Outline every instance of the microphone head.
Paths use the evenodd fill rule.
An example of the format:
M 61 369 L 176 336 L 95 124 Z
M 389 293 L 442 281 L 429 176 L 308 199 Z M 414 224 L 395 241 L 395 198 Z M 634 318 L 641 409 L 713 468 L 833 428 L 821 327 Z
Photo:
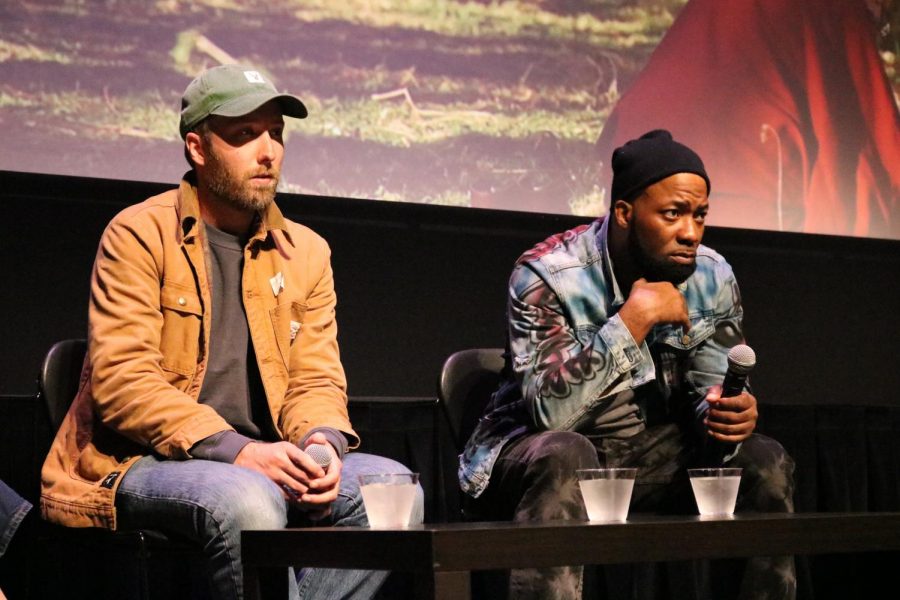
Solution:
M 730 349 L 727 357 L 729 370 L 739 374 L 747 374 L 755 367 L 756 359 L 755 353 L 748 345 L 739 344 Z
M 332 452 L 325 444 L 312 443 L 307 446 L 304 451 L 320 466 L 324 469 L 327 469 L 331 462 L 332 458 Z

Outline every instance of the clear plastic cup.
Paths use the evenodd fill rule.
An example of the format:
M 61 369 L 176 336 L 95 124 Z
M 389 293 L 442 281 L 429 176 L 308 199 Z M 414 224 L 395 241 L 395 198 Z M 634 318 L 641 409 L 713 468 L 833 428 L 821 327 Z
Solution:
M 576 470 L 576 472 L 589 520 L 593 522 L 616 522 L 625 521 L 628 515 L 631 497 L 637 472 L 637 468 L 597 468 Z
M 700 515 L 707 516 L 726 516 L 733 515 L 739 488 L 742 468 L 730 467 L 732 468 L 702 468 L 688 469 L 688 474 Z
M 398 474 L 386 473 L 384 474 L 363 474 L 359 475 L 360 488 L 368 518 L 369 526 L 373 528 L 403 528 L 408 527 L 415 499 L 419 473 L 404 473 Z

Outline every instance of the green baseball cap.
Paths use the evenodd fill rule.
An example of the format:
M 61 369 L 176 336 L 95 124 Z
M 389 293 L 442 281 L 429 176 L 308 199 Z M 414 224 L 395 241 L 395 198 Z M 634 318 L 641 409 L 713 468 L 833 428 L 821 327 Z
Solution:
M 198 75 L 187 87 L 182 98 L 182 108 L 179 128 L 182 139 L 199 123 L 210 115 L 233 117 L 241 116 L 252 112 L 270 100 L 278 100 L 282 108 L 282 115 L 298 118 L 306 118 L 307 109 L 300 99 L 290 94 L 278 92 L 274 85 L 263 74 L 251 67 L 231 64 L 211 68 Z

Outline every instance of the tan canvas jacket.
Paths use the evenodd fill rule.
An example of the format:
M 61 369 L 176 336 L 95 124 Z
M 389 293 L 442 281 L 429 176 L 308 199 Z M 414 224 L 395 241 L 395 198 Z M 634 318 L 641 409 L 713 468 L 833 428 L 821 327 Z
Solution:
M 152 452 L 171 459 L 189 460 L 189 449 L 198 441 L 231 427 L 210 407 L 197 402 L 207 364 L 207 346 L 211 327 L 210 294 L 197 192 L 189 173 L 177 188 L 123 210 L 111 221 L 102 236 L 92 275 L 89 309 L 88 351 L 76 397 L 54 441 L 42 469 L 41 509 L 45 518 L 67 526 L 116 528 L 115 493 L 124 473 L 139 458 Z M 328 243 L 309 229 L 285 219 L 273 203 L 262 217 L 244 252 L 243 302 L 273 422 L 283 439 L 297 443 L 314 427 L 330 427 L 344 432 L 353 448 L 360 443 L 348 420 L 345 377 L 336 340 L 335 296 Z

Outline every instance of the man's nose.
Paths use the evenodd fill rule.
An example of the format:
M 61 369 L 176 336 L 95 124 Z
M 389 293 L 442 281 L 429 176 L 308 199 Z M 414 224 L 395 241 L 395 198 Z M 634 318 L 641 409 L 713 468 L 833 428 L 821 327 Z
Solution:
M 694 245 L 698 244 L 702 236 L 703 230 L 703 225 L 695 220 L 693 216 L 687 215 L 682 221 L 679 230 L 679 239 L 682 243 Z
M 261 163 L 270 163 L 274 161 L 276 156 L 277 151 L 276 146 L 278 142 L 272 138 L 269 132 L 265 132 L 257 138 L 258 144 L 258 161 Z

